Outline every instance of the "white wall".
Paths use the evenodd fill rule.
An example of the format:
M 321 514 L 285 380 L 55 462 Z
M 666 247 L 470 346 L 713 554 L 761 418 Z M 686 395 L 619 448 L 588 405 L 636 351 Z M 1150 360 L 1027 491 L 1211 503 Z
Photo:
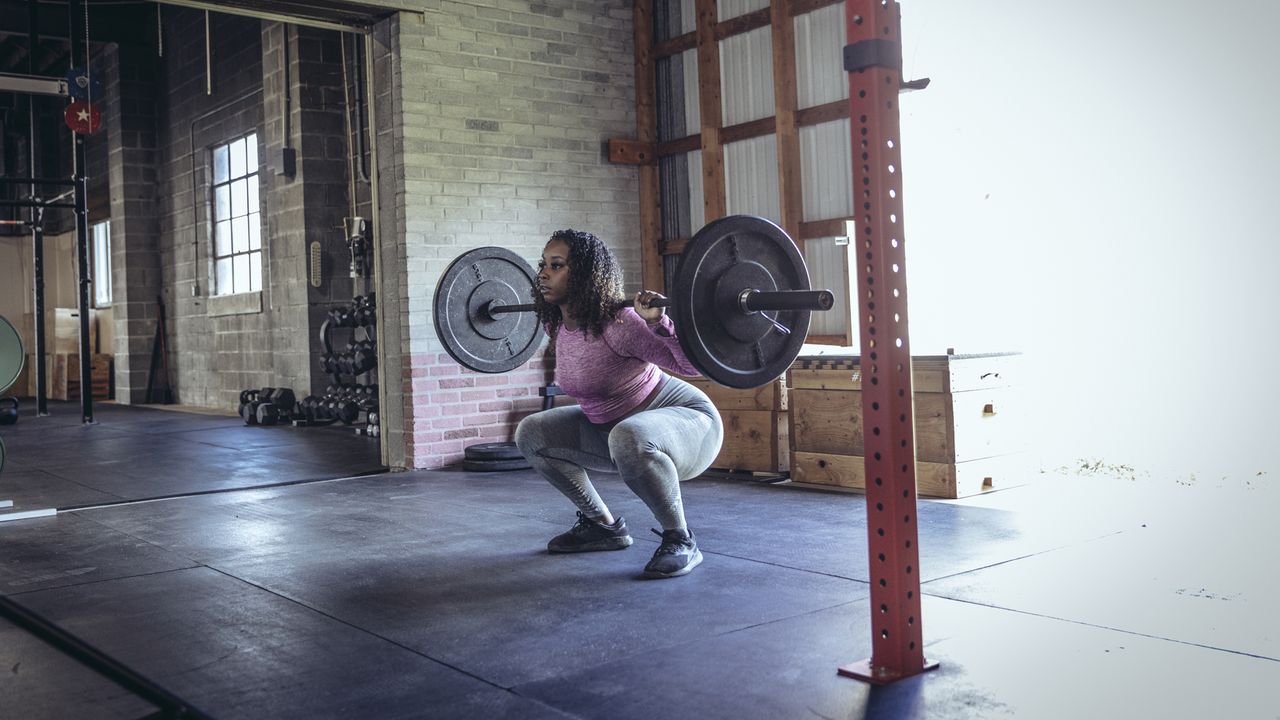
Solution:
M 1170 477 L 1245 477 L 1280 470 L 1280 373 L 1277 369 L 1280 247 L 1274 209 L 1280 190 L 1280 29 L 1280 4 L 1271 0 L 1226 0 L 1215 5 L 1178 0 L 1078 0 L 1074 2 L 903 0 L 904 76 L 932 78 L 930 88 L 901 98 L 912 353 L 1023 350 L 1032 376 L 1027 386 L 1036 454 L 1046 470 L 1091 459 Z
M 33 269 L 31 237 L 27 236 L 0 236 L 0 316 L 4 316 L 18 330 L 27 353 L 32 353 L 34 345 Z M 78 304 L 78 290 L 76 264 L 76 240 L 74 231 L 62 234 L 46 236 L 44 262 L 45 286 L 46 342 L 52 347 L 54 341 L 54 310 L 58 308 L 76 308 Z M 109 354 L 112 348 L 113 334 L 110 308 L 102 308 L 96 312 L 98 349 Z

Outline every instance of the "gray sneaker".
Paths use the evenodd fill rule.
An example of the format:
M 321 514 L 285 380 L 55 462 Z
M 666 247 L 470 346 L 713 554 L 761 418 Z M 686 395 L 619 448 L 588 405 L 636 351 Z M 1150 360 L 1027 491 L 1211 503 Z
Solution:
M 625 549 L 634 542 L 629 534 L 623 518 L 618 517 L 612 525 L 606 525 L 589 518 L 580 511 L 577 511 L 578 522 L 570 530 L 551 539 L 548 544 L 548 551 L 552 553 L 566 553 Z
M 688 573 L 702 561 L 702 555 L 691 532 L 687 530 L 674 529 L 660 532 L 653 528 L 652 532 L 662 537 L 662 542 L 642 574 L 643 578 L 666 578 L 682 576 Z

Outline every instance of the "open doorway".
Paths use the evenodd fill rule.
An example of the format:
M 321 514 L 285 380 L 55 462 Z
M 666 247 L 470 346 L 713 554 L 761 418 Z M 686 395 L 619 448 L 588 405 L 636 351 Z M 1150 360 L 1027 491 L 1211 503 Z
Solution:
M 0 497 L 13 500 L 13 509 L 61 509 L 357 475 L 386 469 L 379 384 L 375 128 L 365 34 L 393 9 L 374 2 L 301 6 L 130 3 L 46 4 L 32 0 L 26 17 L 9 18 L 3 73 L 22 79 L 84 77 L 97 127 L 81 134 L 83 160 L 68 149 L 67 94 L 30 94 L 17 79 L 0 92 L 6 176 L 85 177 L 83 209 L 43 206 L 40 244 L 33 237 L 35 207 L 54 191 L 36 184 L 8 184 L 0 239 L 0 310 L 22 337 L 25 370 L 6 394 L 18 398 L 17 424 L 5 429 L 8 465 L 0 482 Z M 80 344 L 81 317 L 87 316 L 88 352 Z M 86 310 L 76 301 L 82 285 L 89 285 Z M 79 234 L 86 236 L 85 262 L 78 259 Z

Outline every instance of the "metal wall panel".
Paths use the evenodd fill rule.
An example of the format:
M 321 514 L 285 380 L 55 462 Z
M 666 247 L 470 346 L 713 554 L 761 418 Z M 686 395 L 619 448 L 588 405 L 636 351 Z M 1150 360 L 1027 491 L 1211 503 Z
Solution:
M 692 49 L 681 53 L 685 106 L 685 125 L 688 135 L 699 133 L 701 128 L 700 111 L 700 94 L 699 87 L 697 54 L 696 50 Z
M 769 0 L 720 0 L 717 4 L 718 12 L 718 19 L 722 21 L 771 6 Z
M 726 210 L 729 215 L 744 214 L 763 216 L 777 223 L 781 222 L 780 202 L 778 184 L 778 167 L 776 135 L 763 136 L 729 144 L 724 147 L 724 165 L 726 189 Z
M 830 289 L 835 297 L 834 308 L 842 308 L 858 306 L 856 300 L 850 298 L 851 291 L 848 279 L 846 255 L 847 246 L 836 245 L 836 239 L 832 237 L 810 239 L 801 243 L 810 278 L 811 287 Z M 810 335 L 845 335 L 849 319 L 844 312 L 829 311 L 811 313 Z M 857 310 L 850 314 L 856 323 Z M 852 336 L 857 337 L 856 324 Z
M 661 143 L 700 133 L 699 90 L 696 50 L 690 50 L 670 57 L 659 58 L 655 63 L 656 96 L 658 128 L 658 139 Z
M 692 232 L 696 232 L 706 224 L 704 198 L 703 168 L 701 151 L 697 150 L 687 154 L 689 198 L 689 224 Z
M 703 193 L 701 150 L 669 156 L 659 159 L 659 172 L 662 209 L 662 236 L 664 240 L 688 239 L 704 225 L 705 212 Z
M 694 0 L 655 0 L 654 7 L 655 26 L 654 31 L 654 40 L 658 43 L 696 30 Z
M 843 48 L 846 43 L 843 3 L 838 3 L 795 17 L 795 36 L 798 108 L 806 108 L 848 98 L 848 79 L 843 69 Z
M 775 110 L 773 81 L 771 28 L 767 26 L 727 38 L 720 43 L 721 56 L 720 61 L 723 123 L 726 127 L 749 121 L 774 116 Z
M 853 212 L 852 187 L 852 169 L 850 149 L 851 137 L 850 124 L 848 118 L 799 128 L 803 204 L 802 221 L 811 221 L 852 216 Z

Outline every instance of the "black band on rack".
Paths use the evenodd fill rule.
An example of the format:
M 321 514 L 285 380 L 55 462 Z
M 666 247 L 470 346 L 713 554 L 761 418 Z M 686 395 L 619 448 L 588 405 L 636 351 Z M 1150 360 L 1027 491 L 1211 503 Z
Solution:
M 869 39 L 846 45 L 843 49 L 843 57 L 844 69 L 848 72 L 860 71 L 873 67 L 881 67 L 901 72 L 902 65 L 901 42 L 881 39 Z

